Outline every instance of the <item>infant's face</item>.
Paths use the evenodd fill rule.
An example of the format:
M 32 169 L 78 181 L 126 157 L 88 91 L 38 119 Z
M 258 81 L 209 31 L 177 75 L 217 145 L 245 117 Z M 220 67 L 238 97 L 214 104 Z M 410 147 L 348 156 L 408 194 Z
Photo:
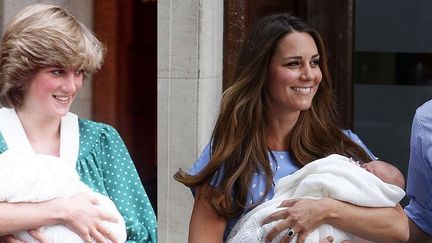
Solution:
M 385 166 L 386 164 L 380 161 L 370 161 L 372 162 L 362 164 L 361 167 L 380 178 L 385 178 L 387 174 L 386 169 L 387 167 Z
M 390 164 L 382 161 L 370 161 L 372 162 L 362 164 L 361 167 L 365 169 L 371 173 L 375 175 L 383 181 L 387 183 L 389 183 L 398 186 L 403 189 L 405 188 L 405 183 L 404 178 L 402 174 L 397 168 Z

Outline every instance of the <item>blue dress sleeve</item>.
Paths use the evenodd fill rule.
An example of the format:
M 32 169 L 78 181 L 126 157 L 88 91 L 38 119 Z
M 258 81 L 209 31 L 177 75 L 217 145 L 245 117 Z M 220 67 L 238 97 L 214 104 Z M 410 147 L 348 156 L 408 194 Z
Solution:
M 211 154 L 211 142 L 206 145 L 206 146 L 197 160 L 193 165 L 189 171 L 188 174 L 192 175 L 196 175 L 198 174 L 206 167 L 210 160 Z M 212 178 L 209 184 L 214 187 L 218 187 L 223 179 L 224 169 L 222 165 L 215 173 Z M 193 195 L 195 195 L 195 188 L 191 188 Z
M 359 137 L 359 136 L 350 130 L 343 130 L 344 134 L 350 138 L 350 139 L 356 143 L 362 148 L 363 148 L 368 155 L 374 160 L 378 160 L 379 158 L 372 153 L 371 151 L 363 142 Z

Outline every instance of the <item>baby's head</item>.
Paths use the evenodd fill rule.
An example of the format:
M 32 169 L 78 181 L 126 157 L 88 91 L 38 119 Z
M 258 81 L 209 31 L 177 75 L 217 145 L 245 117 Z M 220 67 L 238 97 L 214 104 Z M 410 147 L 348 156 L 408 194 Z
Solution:
M 401 172 L 394 166 L 388 163 L 381 161 L 370 161 L 372 162 L 362 164 L 361 167 L 372 173 L 382 180 L 383 181 L 397 186 L 403 189 L 405 188 L 405 181 L 403 176 Z

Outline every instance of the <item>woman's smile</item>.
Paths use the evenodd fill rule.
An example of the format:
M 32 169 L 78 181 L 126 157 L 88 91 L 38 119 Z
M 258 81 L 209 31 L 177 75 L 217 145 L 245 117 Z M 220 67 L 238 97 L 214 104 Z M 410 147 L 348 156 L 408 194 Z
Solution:
M 298 93 L 305 94 L 310 94 L 312 90 L 312 87 L 291 87 L 292 90 Z
M 72 99 L 72 95 L 68 96 L 54 95 L 52 95 L 56 100 L 62 103 L 70 103 L 70 102 Z

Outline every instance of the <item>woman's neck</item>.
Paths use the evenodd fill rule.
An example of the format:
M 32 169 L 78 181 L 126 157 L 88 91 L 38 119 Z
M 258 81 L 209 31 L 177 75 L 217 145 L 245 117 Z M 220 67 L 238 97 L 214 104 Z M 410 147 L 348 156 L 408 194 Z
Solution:
M 300 112 L 293 113 L 275 114 L 269 116 L 268 127 L 269 125 L 268 134 L 269 134 L 268 141 L 268 145 L 270 149 L 275 151 L 278 150 L 289 150 L 288 142 L 290 138 L 290 133 L 292 129 L 296 123 L 298 119 Z
M 29 112 L 21 110 L 16 110 L 18 116 L 24 129 L 27 138 L 33 149 L 37 153 L 48 154 L 56 156 L 60 156 L 60 118 L 54 118 L 44 117 L 33 112 Z

